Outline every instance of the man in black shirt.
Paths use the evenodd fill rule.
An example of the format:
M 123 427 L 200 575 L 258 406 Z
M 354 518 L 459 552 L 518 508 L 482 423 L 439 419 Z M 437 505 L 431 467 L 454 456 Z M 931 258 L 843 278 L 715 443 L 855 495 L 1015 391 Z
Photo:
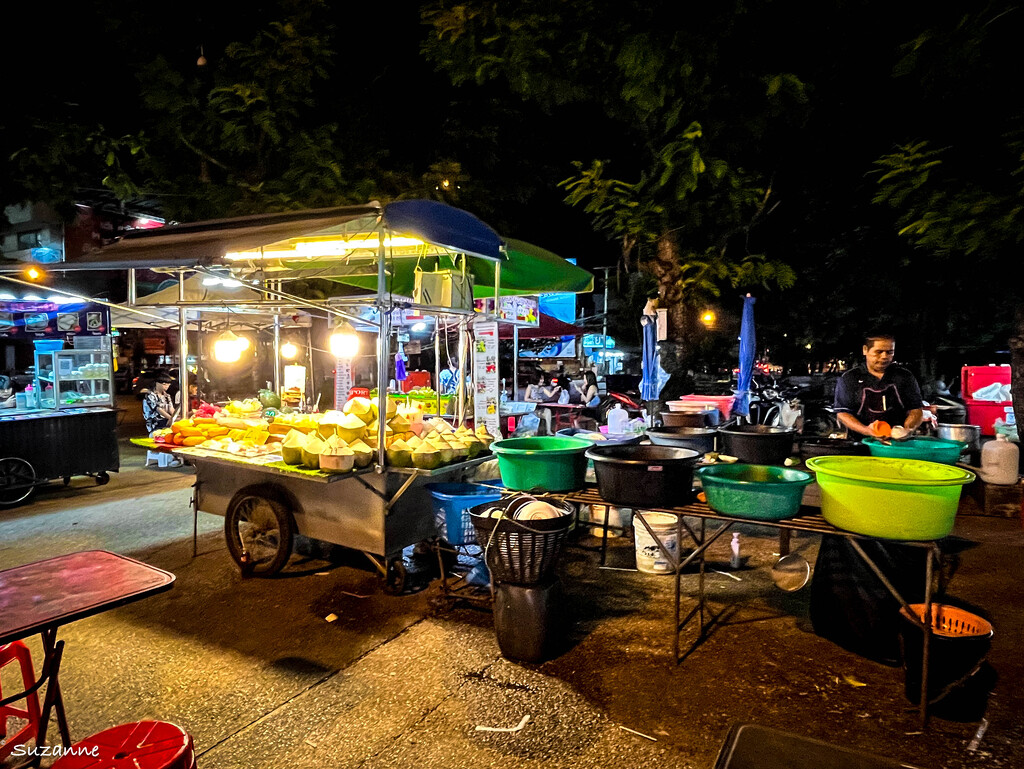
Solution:
M 865 436 L 888 437 L 887 432 L 879 429 L 879 421 L 892 427 L 901 426 L 912 432 L 921 424 L 923 417 L 921 392 L 917 380 L 907 369 L 894 364 L 895 338 L 886 334 L 873 334 L 866 337 L 863 349 L 866 364 L 846 372 L 839 381 L 836 388 L 834 406 L 838 421 L 849 430 Z

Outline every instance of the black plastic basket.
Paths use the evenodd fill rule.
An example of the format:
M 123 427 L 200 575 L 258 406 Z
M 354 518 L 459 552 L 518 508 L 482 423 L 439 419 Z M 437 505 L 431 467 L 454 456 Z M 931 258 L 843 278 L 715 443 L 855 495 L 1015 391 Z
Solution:
M 534 585 L 553 577 L 562 546 L 574 519 L 573 515 L 569 514 L 556 518 L 521 521 L 508 517 L 496 518 L 489 515 L 496 507 L 508 511 L 510 505 L 513 511 L 517 500 L 507 503 L 486 503 L 470 508 L 470 516 L 476 532 L 478 544 L 484 549 L 485 561 L 493 581 L 522 585 Z M 558 507 L 560 503 L 549 500 L 544 500 Z M 566 507 L 567 512 L 572 508 Z

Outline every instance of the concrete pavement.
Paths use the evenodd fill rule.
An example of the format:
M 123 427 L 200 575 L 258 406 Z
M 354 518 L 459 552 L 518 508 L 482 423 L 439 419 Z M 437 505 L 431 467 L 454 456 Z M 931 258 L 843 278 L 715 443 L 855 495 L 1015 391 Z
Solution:
M 961 516 L 956 533 L 970 541 L 949 592 L 986 610 L 997 628 L 990 660 L 1000 677 L 987 706 L 988 731 L 975 752 L 965 749 L 980 724 L 935 718 L 923 734 L 902 691 L 902 671 L 858 658 L 809 632 L 805 592 L 780 593 L 766 575 L 777 542 L 769 529 L 745 526 L 742 535 L 746 568 L 727 577 L 728 542 L 716 543 L 709 583 L 719 621 L 706 642 L 678 667 L 671 662 L 671 578 L 598 568 L 596 552 L 573 545 L 564 552 L 561 573 L 572 629 L 558 656 L 542 665 L 517 664 L 500 656 L 488 612 L 438 601 L 436 583 L 424 592 L 396 597 L 383 594 L 376 573 L 357 559 L 336 564 L 296 556 L 278 579 L 243 580 L 226 552 L 220 518 L 199 515 L 199 557 L 192 559 L 191 471 L 143 469 L 140 451 L 124 449 L 125 470 L 104 488 L 76 478 L 71 489 L 44 490 L 29 506 L 0 512 L 0 568 L 87 548 L 105 548 L 144 560 L 178 575 L 173 591 L 66 626 L 59 635 L 67 643 L 61 680 L 75 739 L 119 723 L 149 717 L 177 722 L 195 736 L 200 767 L 473 767 L 480 766 L 631 767 L 655 763 L 667 767 L 710 767 L 730 725 L 740 721 L 761 723 L 926 767 L 1024 766 L 1021 744 L 1024 664 L 1020 658 L 1023 532 L 1016 520 Z M 614 541 L 609 565 L 629 569 L 632 543 Z M 806 535 L 793 543 L 813 563 L 817 541 Z M 475 726 L 515 727 L 526 714 L 531 720 L 517 733 L 476 731 Z

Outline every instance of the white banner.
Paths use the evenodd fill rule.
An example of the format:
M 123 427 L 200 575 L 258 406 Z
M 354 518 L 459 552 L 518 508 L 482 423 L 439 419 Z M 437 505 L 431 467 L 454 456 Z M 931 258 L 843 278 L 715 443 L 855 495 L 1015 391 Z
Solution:
M 474 399 L 474 421 L 476 426 L 484 425 L 489 433 L 496 438 L 501 437 L 499 411 L 498 339 L 498 322 L 474 323 L 473 362 L 473 378 L 472 383 Z
M 352 387 L 351 363 L 349 359 L 336 358 L 335 363 L 336 367 L 335 372 L 335 388 L 334 409 L 341 410 L 348 398 L 348 394 Z

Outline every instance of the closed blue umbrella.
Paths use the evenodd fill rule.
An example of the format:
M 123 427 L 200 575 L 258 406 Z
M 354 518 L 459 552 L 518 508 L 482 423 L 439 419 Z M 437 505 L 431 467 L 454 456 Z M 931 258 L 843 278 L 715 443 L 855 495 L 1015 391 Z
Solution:
M 642 376 L 640 386 L 641 399 L 649 401 L 657 400 L 669 377 L 668 373 L 660 366 L 660 352 L 657 341 L 657 316 L 645 312 L 641 319 L 643 339 L 642 354 Z
M 750 389 L 752 380 L 756 350 L 756 338 L 754 322 L 754 308 L 755 298 L 748 293 L 743 301 L 740 337 L 738 384 L 736 398 L 732 408 L 734 413 L 745 415 L 749 414 Z

